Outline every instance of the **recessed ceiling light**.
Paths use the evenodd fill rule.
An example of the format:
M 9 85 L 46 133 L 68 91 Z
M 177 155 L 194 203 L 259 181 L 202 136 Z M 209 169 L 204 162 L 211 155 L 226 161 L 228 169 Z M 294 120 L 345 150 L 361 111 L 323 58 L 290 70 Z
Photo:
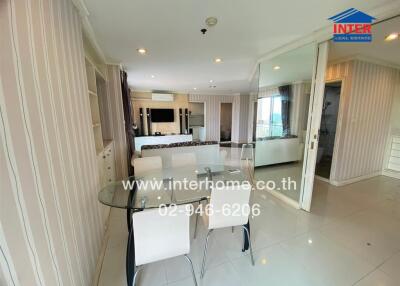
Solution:
M 192 89 L 197 90 L 197 88 L 195 87 Z
M 385 41 L 391 41 L 399 38 L 399 33 L 393 33 L 389 34 L 389 35 L 385 37 Z
M 151 75 L 151 78 L 155 78 L 155 76 L 153 75 Z
M 213 83 L 213 80 L 208 81 L 211 83 Z
M 217 18 L 213 17 L 208 17 L 205 21 L 206 25 L 210 27 L 214 26 L 216 25 L 218 21 Z
M 214 62 L 215 60 L 215 63 L 221 63 L 222 61 L 222 59 L 220 58 L 215 58 Z
M 274 66 L 273 69 L 275 70 L 279 70 L 280 68 L 280 66 Z
M 137 51 L 139 54 L 143 55 L 147 53 L 147 50 L 143 48 L 138 48 Z
M 313 243 L 312 239 L 308 239 L 308 243 L 311 244 Z

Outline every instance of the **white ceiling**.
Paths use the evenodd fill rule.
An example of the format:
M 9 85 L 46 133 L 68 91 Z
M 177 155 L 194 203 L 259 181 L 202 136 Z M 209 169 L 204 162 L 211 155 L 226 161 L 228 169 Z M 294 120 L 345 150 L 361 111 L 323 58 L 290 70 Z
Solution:
M 370 44 L 360 43 L 351 43 L 343 44 L 331 42 L 329 56 L 329 61 L 336 61 L 345 58 L 359 56 L 387 63 L 395 66 L 400 67 L 400 39 L 388 42 L 384 40 L 387 35 L 394 32 L 400 33 L 400 16 L 374 25 L 372 28 L 373 40 Z
M 268 86 L 273 86 L 303 81 L 311 81 L 316 54 L 315 45 L 309 44 L 304 46 L 264 61 L 260 62 L 259 86 L 262 87 Z M 276 70 L 273 68 L 278 65 L 281 69 Z
M 390 0 L 358 1 L 354 0 L 311 0 L 303 1 L 281 0 L 126 0 L 85 0 L 89 13 L 89 20 L 92 26 L 97 40 L 108 61 L 123 64 L 127 70 L 129 84 L 135 90 L 161 90 L 202 93 L 225 93 L 248 92 L 249 84 L 248 80 L 258 59 L 272 50 L 311 33 L 331 23 L 326 19 L 348 8 L 353 7 L 367 12 L 394 1 Z M 199 30 L 205 26 L 204 20 L 210 16 L 218 17 L 218 24 L 209 30 L 206 35 L 202 35 Z M 135 50 L 140 47 L 145 47 L 148 51 L 147 56 L 139 56 Z M 213 59 L 220 56 L 223 60 L 223 64 L 214 64 Z M 217 87 L 213 89 L 209 88 L 211 78 Z

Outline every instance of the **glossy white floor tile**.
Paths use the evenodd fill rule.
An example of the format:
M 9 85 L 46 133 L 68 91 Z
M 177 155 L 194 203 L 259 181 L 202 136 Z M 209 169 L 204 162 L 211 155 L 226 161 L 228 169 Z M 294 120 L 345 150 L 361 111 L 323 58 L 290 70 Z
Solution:
M 244 257 L 237 259 L 232 262 L 236 270 L 239 274 L 242 285 L 254 286 L 261 285 L 299 285 L 306 286 L 321 285 L 322 281 L 319 281 L 312 276 L 302 264 L 293 259 L 291 254 L 283 249 L 282 245 L 277 245 L 257 251 L 255 252 L 255 266 L 251 265 L 250 261 L 248 257 Z M 228 284 L 220 284 L 224 286 Z
M 311 213 L 294 209 L 264 191 L 256 191 L 252 197 L 253 203 L 259 203 L 261 207 L 261 216 L 251 218 L 251 230 L 256 266 L 252 266 L 248 252 L 242 254 L 242 233 L 239 227 L 232 233 L 231 229 L 215 230 L 211 237 L 205 277 L 202 281 L 199 277 L 204 244 L 207 230 L 203 224 L 199 224 L 198 235 L 192 242 L 190 255 L 193 261 L 199 285 L 230 285 L 270 285 L 274 286 L 289 285 L 345 286 L 356 285 L 391 286 L 400 284 L 400 180 L 380 176 L 368 180 L 341 187 L 335 187 L 317 180 L 315 186 Z M 126 285 L 125 278 L 126 221 L 125 212 L 113 209 L 110 216 L 109 239 L 101 273 L 99 285 L 108 285 L 119 286 Z M 146 266 L 139 277 L 138 285 L 147 286 L 160 285 L 191 286 L 193 283 L 189 266 L 183 256 Z M 239 156 L 238 152 L 233 151 L 233 157 Z

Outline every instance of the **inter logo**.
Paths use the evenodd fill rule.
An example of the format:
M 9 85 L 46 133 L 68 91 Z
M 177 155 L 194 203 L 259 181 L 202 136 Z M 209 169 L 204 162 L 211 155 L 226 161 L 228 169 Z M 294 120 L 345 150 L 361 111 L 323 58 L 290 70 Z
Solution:
M 372 40 L 371 24 L 375 18 L 356 9 L 352 8 L 327 19 L 334 21 L 333 30 L 333 42 L 371 42 Z

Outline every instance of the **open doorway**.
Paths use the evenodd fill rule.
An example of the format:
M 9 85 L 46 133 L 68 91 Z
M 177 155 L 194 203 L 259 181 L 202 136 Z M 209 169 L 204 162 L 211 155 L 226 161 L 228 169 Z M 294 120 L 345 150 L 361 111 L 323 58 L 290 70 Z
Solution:
M 232 103 L 221 103 L 220 110 L 220 142 L 231 142 L 232 124 Z
M 337 124 L 338 117 L 340 96 L 342 83 L 341 81 L 336 81 L 334 82 L 329 82 L 325 84 L 325 89 L 324 96 L 321 119 L 319 137 L 319 143 L 318 147 L 315 174 L 322 179 L 330 180 L 331 169 L 333 158 Z
M 252 142 L 256 142 L 256 138 L 257 124 L 257 111 L 258 105 L 257 101 L 255 102 L 254 103 L 254 107 L 253 111 L 254 109 L 253 116 L 253 123 L 252 138 Z

